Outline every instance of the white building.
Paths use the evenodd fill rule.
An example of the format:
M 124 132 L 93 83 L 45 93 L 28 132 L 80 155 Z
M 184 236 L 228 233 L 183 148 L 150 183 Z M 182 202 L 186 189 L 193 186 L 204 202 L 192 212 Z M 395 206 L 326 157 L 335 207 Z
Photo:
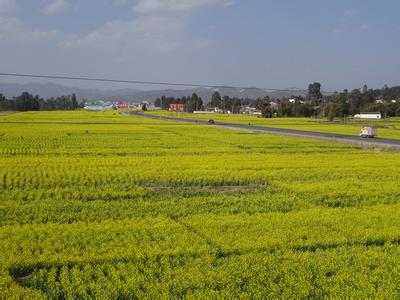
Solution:
M 377 112 L 365 112 L 363 113 L 362 113 L 354 115 L 354 118 L 367 119 L 381 119 L 382 117 L 381 113 Z
M 242 114 L 257 115 L 262 115 L 262 112 L 256 108 L 247 106 L 248 107 L 242 107 L 240 111 Z

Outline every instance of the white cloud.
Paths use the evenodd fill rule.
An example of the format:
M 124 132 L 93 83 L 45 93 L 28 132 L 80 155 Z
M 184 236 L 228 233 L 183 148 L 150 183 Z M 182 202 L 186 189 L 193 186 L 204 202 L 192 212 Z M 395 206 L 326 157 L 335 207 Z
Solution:
M 342 28 L 334 28 L 336 29 L 332 30 L 332 34 L 335 35 L 340 35 L 344 33 L 344 29 Z
M 346 10 L 344 13 L 344 17 L 347 19 L 352 19 L 355 15 L 355 11 L 350 9 Z
M 82 38 L 71 40 L 60 45 L 68 47 L 83 46 L 106 48 L 133 49 L 137 47 L 144 48 L 142 47 L 154 48 L 160 50 L 170 50 L 176 48 L 179 44 L 179 38 L 176 37 L 176 33 L 180 31 L 185 24 L 178 19 L 171 19 L 167 17 L 155 15 L 142 17 L 129 21 L 115 21 L 107 23 L 97 30 L 90 33 Z
M 206 38 L 200 38 L 196 40 L 193 43 L 193 48 L 198 49 L 202 49 L 207 48 L 210 44 L 210 40 Z
M 127 0 L 112 0 L 111 3 L 112 5 L 117 6 L 123 6 L 128 5 L 131 3 Z
M 140 0 L 138 4 L 133 7 L 133 10 L 141 14 L 158 13 L 172 12 L 193 11 L 193 10 L 208 6 L 223 6 L 230 5 L 232 2 L 229 0 Z
M 231 4 L 231 0 L 140 0 L 132 9 L 138 14 L 133 20 L 108 22 L 96 30 L 80 38 L 75 38 L 61 44 L 64 47 L 96 47 L 112 49 L 125 49 L 129 50 L 136 49 L 153 49 L 161 51 L 169 51 L 183 45 L 181 34 L 184 30 L 190 16 L 198 9 L 208 6 L 223 6 Z M 205 38 L 199 39 L 194 38 L 191 46 L 195 48 L 204 48 L 209 45 L 209 41 Z M 126 4 L 129 1 L 119 0 L 114 0 L 110 3 Z
M 16 0 L 0 0 L 0 13 L 6 13 L 14 11 L 16 8 Z
M 65 10 L 72 5 L 66 0 L 55 0 L 47 5 L 42 9 L 42 13 L 48 15 L 59 13 Z
M 32 29 L 25 26 L 23 22 L 19 19 L 15 17 L 0 16 L 0 40 L 7 41 L 12 41 L 24 43 L 24 42 L 39 41 L 56 38 L 57 34 L 55 31 L 51 31 L 38 29 Z

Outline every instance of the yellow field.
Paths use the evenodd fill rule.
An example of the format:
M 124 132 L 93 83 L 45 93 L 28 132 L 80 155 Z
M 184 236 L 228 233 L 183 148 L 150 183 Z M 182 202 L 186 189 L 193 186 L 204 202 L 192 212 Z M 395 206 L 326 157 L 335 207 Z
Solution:
M 398 298 L 400 294 L 400 154 L 365 151 L 352 146 L 318 141 L 226 130 L 211 127 L 138 118 L 122 115 L 117 112 L 93 113 L 77 112 L 35 112 L 12 114 L 0 119 L 0 298 L 130 299 L 149 298 Z M 280 126 L 286 122 L 291 126 L 307 124 L 305 119 L 287 120 L 251 118 L 251 123 Z M 247 122 L 244 116 L 213 116 L 214 119 Z

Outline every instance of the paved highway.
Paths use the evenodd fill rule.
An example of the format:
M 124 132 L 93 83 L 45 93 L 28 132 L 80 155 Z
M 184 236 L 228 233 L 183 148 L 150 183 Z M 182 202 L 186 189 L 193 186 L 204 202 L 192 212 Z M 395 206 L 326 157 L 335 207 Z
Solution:
M 400 150 L 400 139 L 374 138 L 362 138 L 358 136 L 346 135 L 342 134 L 326 133 L 310 131 L 268 127 L 240 124 L 216 122 L 212 124 L 206 121 L 191 119 L 186 119 L 182 118 L 153 116 L 154 115 L 147 114 L 140 112 L 130 112 L 129 114 L 140 117 L 169 121 L 189 123 L 224 128 L 228 129 L 243 130 L 260 133 L 268 134 L 281 135 L 304 138 L 308 138 L 327 141 L 354 144 L 364 147 L 381 148 L 390 148 L 394 150 Z

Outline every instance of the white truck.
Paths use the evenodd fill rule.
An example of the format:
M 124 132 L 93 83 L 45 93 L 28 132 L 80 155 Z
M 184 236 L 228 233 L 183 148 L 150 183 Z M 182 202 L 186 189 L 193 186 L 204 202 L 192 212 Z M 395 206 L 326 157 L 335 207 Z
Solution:
M 377 132 L 376 128 L 375 128 L 371 126 L 365 126 L 361 129 L 360 136 L 363 138 L 373 138 L 377 136 Z

